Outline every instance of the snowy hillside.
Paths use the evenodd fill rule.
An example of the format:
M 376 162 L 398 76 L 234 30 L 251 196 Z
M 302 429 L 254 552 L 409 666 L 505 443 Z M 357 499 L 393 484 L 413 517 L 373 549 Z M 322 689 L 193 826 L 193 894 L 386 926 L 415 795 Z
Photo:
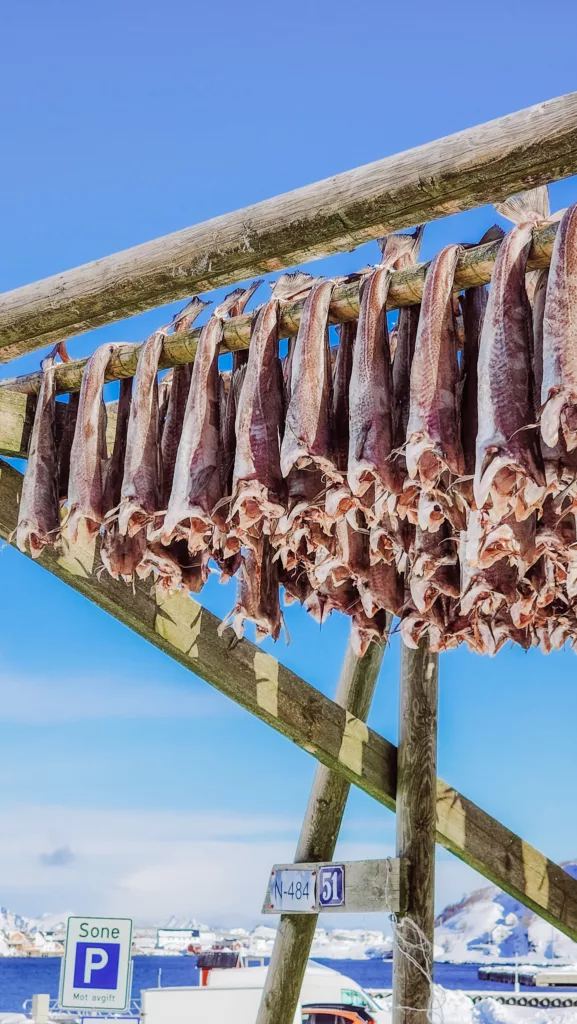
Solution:
M 464 961 L 494 960 L 501 958 L 510 960 L 516 956 L 530 962 L 556 958 L 577 962 L 577 944 L 527 909 L 523 905 L 494 886 L 489 886 L 473 892 L 459 903 L 446 908 L 436 919 L 435 944 L 443 949 L 442 959 Z M 573 877 L 577 878 L 577 863 L 562 865 Z

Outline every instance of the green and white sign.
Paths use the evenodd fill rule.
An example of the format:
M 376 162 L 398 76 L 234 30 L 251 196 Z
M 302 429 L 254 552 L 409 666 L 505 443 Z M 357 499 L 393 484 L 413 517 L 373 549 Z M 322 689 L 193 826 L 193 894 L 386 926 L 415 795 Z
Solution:
M 61 1008 L 79 1010 L 90 1009 L 122 1011 L 127 1009 L 130 1000 L 131 972 L 132 925 L 131 919 L 71 917 L 68 922 L 65 953 L 62 962 L 59 1001 Z

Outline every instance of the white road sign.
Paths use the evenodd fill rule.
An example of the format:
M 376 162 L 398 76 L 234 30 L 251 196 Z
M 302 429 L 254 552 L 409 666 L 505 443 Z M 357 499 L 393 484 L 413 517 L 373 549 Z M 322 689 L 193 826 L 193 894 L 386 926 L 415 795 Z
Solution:
M 75 1009 L 124 1010 L 129 1006 L 131 972 L 132 921 L 128 919 L 117 919 L 70 917 L 68 923 L 65 953 L 62 961 L 59 1002 L 62 1009 Z
M 316 899 L 316 881 L 317 873 L 316 869 L 306 870 L 300 870 L 292 867 L 288 870 L 272 869 L 269 890 L 270 901 L 269 906 L 269 912 L 314 913 Z

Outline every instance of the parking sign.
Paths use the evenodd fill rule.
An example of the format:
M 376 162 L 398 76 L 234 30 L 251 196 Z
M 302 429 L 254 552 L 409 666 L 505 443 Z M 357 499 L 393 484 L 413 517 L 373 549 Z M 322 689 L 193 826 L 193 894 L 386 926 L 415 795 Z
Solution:
M 132 923 L 131 919 L 75 918 L 68 919 L 66 946 L 62 964 L 59 1002 L 62 1009 L 74 1009 L 125 1010 L 129 1004 L 132 933 Z

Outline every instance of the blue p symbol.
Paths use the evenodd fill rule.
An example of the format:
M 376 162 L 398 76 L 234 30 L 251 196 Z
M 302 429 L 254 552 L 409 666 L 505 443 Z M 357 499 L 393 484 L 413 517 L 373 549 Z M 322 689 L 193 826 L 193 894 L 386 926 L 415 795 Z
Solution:
M 120 945 L 116 943 L 93 943 L 79 942 L 76 947 L 76 956 L 74 970 L 74 988 L 107 989 L 116 989 L 118 981 L 119 958 Z

